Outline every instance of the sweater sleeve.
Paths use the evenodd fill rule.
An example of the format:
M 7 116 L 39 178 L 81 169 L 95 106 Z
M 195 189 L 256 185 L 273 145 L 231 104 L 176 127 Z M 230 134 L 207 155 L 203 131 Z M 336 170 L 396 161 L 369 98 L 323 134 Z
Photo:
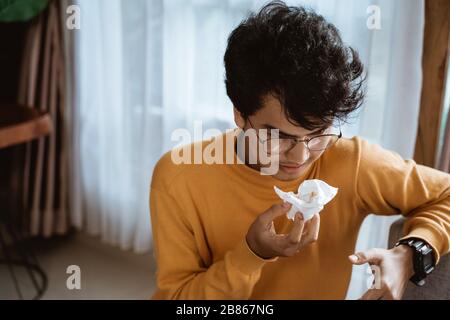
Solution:
M 436 255 L 437 263 L 441 255 L 448 253 L 450 244 L 450 175 L 432 168 L 417 164 L 412 160 L 404 160 L 401 156 L 394 152 L 386 150 L 377 145 L 369 143 L 363 140 L 359 140 L 361 144 L 356 179 L 356 188 L 359 201 L 365 212 L 383 215 L 402 214 L 407 218 L 403 229 L 404 238 L 411 237 L 416 237 L 424 240 L 432 246 Z
M 176 199 L 167 192 L 152 188 L 150 194 L 150 206 L 155 255 L 157 263 L 156 279 L 158 288 L 152 298 L 157 299 L 249 299 L 254 286 L 260 278 L 261 270 L 265 263 L 270 262 L 277 259 L 264 260 L 253 253 L 247 244 L 245 238 L 239 241 L 236 247 L 226 253 L 223 259 L 209 264 L 202 257 L 199 247 L 208 247 L 204 245 L 198 246 L 198 240 L 204 238 L 195 233 L 192 222 L 187 217 L 194 216 L 188 212 L 188 208 L 177 203 Z

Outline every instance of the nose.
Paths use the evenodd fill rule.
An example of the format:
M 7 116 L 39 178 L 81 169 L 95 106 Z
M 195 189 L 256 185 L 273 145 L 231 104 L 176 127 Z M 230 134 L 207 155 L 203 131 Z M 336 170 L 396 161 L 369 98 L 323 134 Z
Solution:
M 310 153 L 309 150 L 304 142 L 299 142 L 290 150 L 286 153 L 286 159 L 290 161 L 302 164 L 307 161 L 310 157 Z

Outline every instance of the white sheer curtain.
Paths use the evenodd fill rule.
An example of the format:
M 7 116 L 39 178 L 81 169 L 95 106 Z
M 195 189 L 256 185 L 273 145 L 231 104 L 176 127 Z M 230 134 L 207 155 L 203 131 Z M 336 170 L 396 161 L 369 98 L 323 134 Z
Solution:
M 204 128 L 217 128 L 222 130 L 234 127 L 232 120 L 232 106 L 225 94 L 223 56 L 229 33 L 250 10 L 256 10 L 266 2 L 253 0 L 78 0 L 81 10 L 81 30 L 77 31 L 75 47 L 75 104 L 74 175 L 73 197 L 80 200 L 74 203 L 73 224 L 94 234 L 99 234 L 106 242 L 143 252 L 151 248 L 151 233 L 148 209 L 148 188 L 153 166 L 162 153 L 175 145 L 169 139 L 173 129 L 182 127 L 191 129 L 195 120 L 203 120 Z M 301 4 L 311 7 L 336 24 L 342 33 L 344 40 L 358 50 L 369 71 L 367 100 L 364 107 L 344 129 L 346 136 L 358 135 L 398 152 L 406 158 L 412 158 L 419 104 L 421 52 L 423 20 L 423 0 L 417 0 L 338 0 L 292 1 L 288 4 Z M 388 228 L 392 218 L 370 218 L 363 224 L 357 248 L 386 247 Z M 347 298 L 354 298 L 364 291 L 367 277 L 364 268 L 355 269 Z M 367 7 L 373 3 L 381 8 L 381 30 L 370 30 L 366 27 Z

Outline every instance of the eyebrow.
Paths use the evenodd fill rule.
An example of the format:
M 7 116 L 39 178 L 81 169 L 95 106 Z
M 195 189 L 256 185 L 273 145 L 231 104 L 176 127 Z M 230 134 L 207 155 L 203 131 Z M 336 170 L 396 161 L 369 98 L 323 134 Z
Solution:
M 282 131 L 277 128 L 267 124 L 262 125 L 267 129 L 272 129 L 279 130 L 280 135 L 286 136 L 287 137 L 296 138 L 300 138 L 300 137 L 286 133 Z M 313 135 L 318 134 L 324 131 L 327 128 L 320 128 L 316 130 L 309 134 L 307 135 L 309 136 Z

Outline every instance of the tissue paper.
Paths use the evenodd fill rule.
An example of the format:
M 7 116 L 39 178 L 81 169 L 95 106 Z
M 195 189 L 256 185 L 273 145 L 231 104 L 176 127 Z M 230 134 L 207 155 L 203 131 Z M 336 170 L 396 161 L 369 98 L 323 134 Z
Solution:
M 334 198 L 337 193 L 338 189 L 329 185 L 325 182 L 317 179 L 306 180 L 299 186 L 297 194 L 290 192 L 285 192 L 274 186 L 274 189 L 277 195 L 283 200 L 293 205 L 287 214 L 288 219 L 294 220 L 295 214 L 297 212 L 301 212 L 305 221 L 311 219 L 315 214 L 320 212 L 326 204 Z

